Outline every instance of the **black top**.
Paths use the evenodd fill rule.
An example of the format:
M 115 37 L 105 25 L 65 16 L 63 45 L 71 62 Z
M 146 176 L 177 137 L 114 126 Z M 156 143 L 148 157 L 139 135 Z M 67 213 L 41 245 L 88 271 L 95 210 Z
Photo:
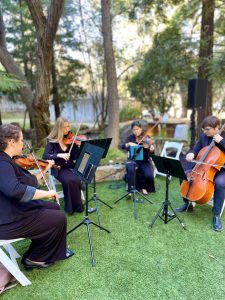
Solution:
M 31 201 L 35 193 L 38 183 L 37 178 L 24 169 L 20 168 L 13 160 L 9 155 L 2 151 L 0 151 L 0 224 L 8 224 L 12 222 L 17 221 L 25 217 L 25 215 L 32 214 L 33 209 L 39 208 L 41 206 L 41 202 L 37 200 Z
M 121 145 L 121 148 L 124 150 L 130 151 L 129 150 L 130 147 L 128 147 L 127 149 L 125 145 L 130 142 L 134 143 L 138 145 L 137 141 L 136 143 L 136 138 L 134 134 L 130 134 L 132 135 L 129 135 L 125 141 L 125 143 Z M 143 161 L 149 161 L 150 153 L 149 149 L 148 148 L 144 148 L 143 146 Z
M 212 141 L 212 137 L 208 137 L 203 132 L 200 137 L 200 138 L 197 143 L 192 150 L 188 151 L 195 154 L 195 158 L 197 156 L 200 150 L 206 146 L 208 146 Z M 225 134 L 224 132 L 220 135 L 224 138 L 219 142 L 221 143 L 216 143 L 215 141 L 215 146 L 217 146 L 220 150 L 225 152 Z
M 57 154 L 60 153 L 68 153 L 70 149 L 71 145 L 68 145 L 66 150 L 65 151 L 63 150 L 62 149 L 59 143 L 55 142 L 48 142 L 45 148 L 45 150 L 43 154 L 43 159 L 48 160 L 54 160 L 57 165 L 61 167 L 61 169 L 63 169 L 74 168 L 75 164 L 74 161 L 78 158 L 79 152 L 79 148 L 75 143 L 73 146 L 70 155 L 70 159 L 66 161 L 65 159 L 57 157 Z M 59 172 L 55 169 L 52 169 L 52 174 L 55 176 L 57 176 L 57 172 Z

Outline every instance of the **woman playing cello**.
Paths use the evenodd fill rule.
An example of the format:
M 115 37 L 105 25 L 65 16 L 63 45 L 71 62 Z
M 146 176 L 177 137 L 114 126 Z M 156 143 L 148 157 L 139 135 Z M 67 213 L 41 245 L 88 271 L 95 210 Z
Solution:
M 73 144 L 71 149 L 71 143 L 67 144 L 67 139 L 64 138 L 70 133 L 70 124 L 68 120 L 63 118 L 59 117 L 56 122 L 52 130 L 47 138 L 48 142 L 43 155 L 43 159 L 54 160 L 56 164 L 62 168 L 59 170 L 52 169 L 52 175 L 56 177 L 62 184 L 64 196 L 64 203 L 65 201 L 64 209 L 68 214 L 72 214 L 75 212 L 82 212 L 84 209 L 81 199 L 81 183 L 79 178 L 72 170 L 75 165 L 74 160 L 76 160 L 79 152 L 79 147 L 75 144 Z
M 186 155 L 186 160 L 189 162 L 193 162 L 196 157 L 197 157 L 199 152 L 205 147 L 211 144 L 212 141 L 216 142 L 214 147 L 219 148 L 225 154 L 225 135 L 224 131 L 219 135 L 220 125 L 220 121 L 217 117 L 213 116 L 208 116 L 203 120 L 202 127 L 202 133 L 199 140 L 192 150 Z M 218 170 L 213 179 L 214 187 L 214 194 L 213 201 L 214 199 L 213 212 L 213 229 L 216 231 L 222 231 L 221 213 L 223 209 L 224 200 L 225 196 L 225 170 L 223 167 Z M 184 211 L 188 209 L 193 211 L 193 207 L 192 203 L 189 203 L 187 199 L 184 198 L 185 204 L 179 207 L 175 210 L 179 212 Z M 186 173 L 192 172 L 191 170 L 187 170 Z

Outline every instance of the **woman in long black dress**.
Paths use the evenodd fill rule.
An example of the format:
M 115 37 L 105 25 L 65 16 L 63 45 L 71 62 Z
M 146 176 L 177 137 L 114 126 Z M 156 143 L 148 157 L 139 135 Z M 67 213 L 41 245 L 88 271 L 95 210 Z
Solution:
M 46 268 L 56 261 L 64 259 L 73 254 L 68 254 L 66 247 L 66 218 L 64 212 L 60 211 L 58 204 L 37 199 L 48 198 L 53 198 L 58 199 L 58 195 L 54 190 L 46 191 L 38 189 L 38 181 L 41 177 L 41 173 L 35 176 L 18 166 L 13 159 L 14 156 L 21 155 L 23 146 L 23 135 L 20 128 L 10 124 L 0 126 L 0 239 L 30 238 L 32 242 L 28 250 L 23 257 L 22 262 L 27 269 L 40 268 Z M 55 161 L 50 161 L 48 167 L 43 171 L 46 172 L 50 168 Z
M 65 211 L 69 214 L 73 214 L 75 212 L 82 212 L 84 209 L 81 199 L 81 184 L 80 180 L 78 176 L 74 174 L 73 170 L 75 165 L 74 160 L 76 160 L 79 152 L 78 145 L 74 144 L 69 155 L 71 145 L 65 144 L 63 140 L 64 138 L 69 132 L 71 128 L 68 120 L 61 117 L 57 119 L 55 124 L 51 132 L 47 138 L 48 142 L 43 155 L 43 159 L 47 159 L 54 160 L 56 164 L 62 168 L 59 170 L 52 170 L 52 175 L 56 177 L 62 184 L 64 195 L 64 207 Z
M 149 144 L 145 139 L 141 144 L 143 147 L 143 160 L 134 160 L 136 167 L 136 171 L 133 167 L 133 164 L 127 164 L 127 172 L 125 176 L 125 180 L 129 183 L 129 180 L 136 177 L 136 189 L 141 190 L 144 195 L 148 194 L 150 192 L 155 192 L 154 175 L 154 168 L 150 156 L 150 152 L 154 153 L 154 146 Z M 130 151 L 130 147 L 139 145 L 140 138 L 143 134 L 142 126 L 139 121 L 134 121 L 131 125 L 132 134 L 130 134 L 120 148 Z M 140 171 L 142 172 L 142 176 L 138 177 L 136 175 Z M 129 156 L 128 160 L 133 160 L 133 158 Z M 133 174 L 135 171 L 136 174 Z

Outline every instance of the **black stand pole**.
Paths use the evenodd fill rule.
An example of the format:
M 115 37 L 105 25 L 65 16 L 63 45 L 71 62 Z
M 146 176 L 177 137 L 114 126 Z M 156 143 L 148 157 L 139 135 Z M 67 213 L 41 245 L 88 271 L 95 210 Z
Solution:
M 129 194 L 132 194 L 132 196 L 134 207 L 134 218 L 137 219 L 138 217 L 137 207 L 136 204 L 138 203 L 142 203 L 145 201 L 141 199 L 137 199 L 136 196 L 137 193 L 139 195 L 151 204 L 153 203 L 146 197 L 142 194 L 133 186 L 132 189 L 120 198 L 114 202 L 115 204 L 122 200 L 123 199 L 129 196 Z
M 166 176 L 166 188 L 165 199 L 156 215 L 152 221 L 148 226 L 152 228 L 154 224 L 158 217 L 164 221 L 164 224 L 166 224 L 173 219 L 176 218 L 178 219 L 183 229 L 187 229 L 186 228 L 184 224 L 178 216 L 172 206 L 170 201 L 169 200 L 168 196 L 169 194 L 169 189 L 170 177 L 169 172 Z M 168 213 L 168 209 L 169 207 L 172 211 L 174 215 L 173 216 L 169 216 Z M 162 215 L 159 214 L 162 212 Z
M 93 189 L 94 189 L 92 197 L 88 200 L 90 201 L 93 200 L 95 204 L 98 220 L 99 225 L 101 225 L 99 210 L 98 204 L 97 201 L 99 201 L 111 209 L 113 209 L 113 207 L 112 207 L 102 200 L 97 196 L 96 187 L 96 177 L 94 173 L 93 180 Z
M 94 257 L 92 243 L 90 231 L 89 225 L 92 224 L 97 227 L 101 229 L 106 231 L 106 232 L 110 233 L 111 232 L 107 229 L 91 221 L 88 216 L 88 184 L 86 181 L 86 196 L 85 194 L 86 202 L 86 206 L 85 215 L 83 221 L 76 226 L 68 232 L 67 231 L 67 235 L 71 233 L 82 225 L 86 225 L 87 227 L 88 238 L 90 247 L 90 253 L 92 261 L 92 267 L 94 267 L 96 265 Z

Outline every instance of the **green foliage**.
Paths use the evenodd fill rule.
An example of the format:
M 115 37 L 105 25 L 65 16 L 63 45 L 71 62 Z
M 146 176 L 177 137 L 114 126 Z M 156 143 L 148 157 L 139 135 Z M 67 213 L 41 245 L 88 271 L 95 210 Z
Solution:
M 158 108 L 162 114 L 170 108 L 173 102 L 172 94 L 175 90 L 177 82 L 181 85 L 186 83 L 188 79 L 194 73 L 193 69 L 194 61 L 191 51 L 187 51 L 190 42 L 182 40 L 182 36 L 179 27 L 172 26 L 166 28 L 164 31 L 155 35 L 152 48 L 146 53 L 143 64 L 137 73 L 133 75 L 128 84 L 132 96 L 150 107 L 151 109 Z
M 142 114 L 141 108 L 135 107 L 127 106 L 123 108 L 120 112 L 120 117 L 119 115 L 120 122 L 122 122 L 135 119 L 139 118 Z
M 20 81 L 13 77 L 9 74 L 3 71 L 0 71 L 0 92 L 10 92 L 14 91 L 20 87 L 21 87 L 22 84 L 21 81 Z

